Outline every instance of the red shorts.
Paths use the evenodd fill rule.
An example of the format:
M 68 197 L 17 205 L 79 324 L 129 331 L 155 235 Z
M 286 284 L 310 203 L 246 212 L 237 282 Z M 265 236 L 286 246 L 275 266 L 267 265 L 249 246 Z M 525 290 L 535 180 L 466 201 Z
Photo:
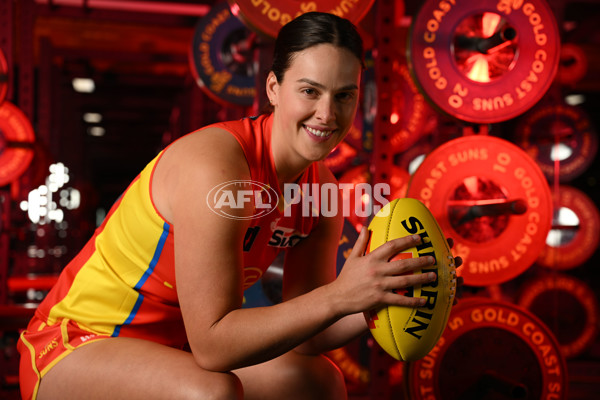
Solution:
M 73 321 L 66 319 L 59 321 L 55 324 L 49 326 L 35 315 L 26 330 L 22 333 L 17 345 L 20 356 L 20 383 L 21 395 L 23 399 L 36 399 L 41 378 L 57 363 L 76 348 L 96 340 L 111 337 L 107 335 L 100 335 L 83 328 Z

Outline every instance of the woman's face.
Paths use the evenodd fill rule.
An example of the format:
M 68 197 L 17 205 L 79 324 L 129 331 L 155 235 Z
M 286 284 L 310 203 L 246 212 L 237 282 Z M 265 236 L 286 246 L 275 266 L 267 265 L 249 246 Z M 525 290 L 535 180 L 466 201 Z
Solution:
M 275 108 L 274 133 L 277 129 L 292 147 L 293 152 L 308 161 L 322 160 L 341 142 L 353 124 L 354 118 L 358 103 L 361 69 L 360 61 L 350 51 L 327 44 L 319 44 L 296 54 L 285 74 L 282 82 L 278 82 L 272 72 L 267 79 L 267 91 Z

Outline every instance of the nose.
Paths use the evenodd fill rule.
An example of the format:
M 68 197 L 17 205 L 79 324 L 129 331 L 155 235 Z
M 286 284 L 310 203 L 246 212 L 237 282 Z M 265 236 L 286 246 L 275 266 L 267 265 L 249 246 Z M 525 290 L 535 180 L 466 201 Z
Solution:
M 316 114 L 315 114 L 318 120 L 324 123 L 327 123 L 335 119 L 335 104 L 333 100 L 330 96 L 324 96 L 317 102 Z

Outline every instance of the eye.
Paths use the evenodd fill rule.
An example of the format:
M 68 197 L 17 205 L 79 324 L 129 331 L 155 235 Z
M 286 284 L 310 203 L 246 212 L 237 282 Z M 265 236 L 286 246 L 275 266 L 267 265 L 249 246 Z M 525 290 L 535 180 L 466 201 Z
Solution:
M 352 101 L 352 100 L 355 96 L 354 92 L 342 92 L 335 95 L 339 102 L 346 103 Z
M 308 96 L 316 96 L 318 94 L 316 90 L 312 88 L 304 88 L 303 90 L 302 88 L 302 93 L 303 93 Z

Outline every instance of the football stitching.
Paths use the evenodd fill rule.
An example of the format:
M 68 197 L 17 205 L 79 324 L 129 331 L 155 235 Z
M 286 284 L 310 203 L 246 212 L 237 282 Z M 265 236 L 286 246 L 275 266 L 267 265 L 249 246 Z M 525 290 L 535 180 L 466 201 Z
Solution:
M 388 306 L 385 307 L 388 308 L 387 316 L 388 322 L 388 326 L 392 336 L 394 344 L 395 349 L 398 355 L 398 359 L 403 359 L 402 355 L 400 352 L 394 331 L 392 327 L 389 309 Z M 387 227 L 385 233 L 385 239 L 384 243 L 388 242 L 391 223 L 393 218 L 393 214 L 394 210 L 398 203 L 397 199 L 390 207 L 391 208 L 390 213 L 390 217 L 388 220 Z

